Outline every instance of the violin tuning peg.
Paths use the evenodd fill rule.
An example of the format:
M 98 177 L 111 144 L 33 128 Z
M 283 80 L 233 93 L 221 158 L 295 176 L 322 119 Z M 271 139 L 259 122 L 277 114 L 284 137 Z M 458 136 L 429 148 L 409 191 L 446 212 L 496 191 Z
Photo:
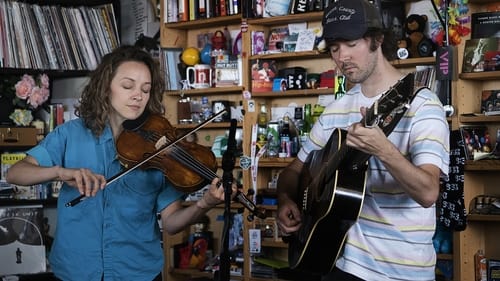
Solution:
M 254 218 L 254 216 L 255 215 L 251 214 L 247 216 L 247 219 L 249 222 L 253 222 Z

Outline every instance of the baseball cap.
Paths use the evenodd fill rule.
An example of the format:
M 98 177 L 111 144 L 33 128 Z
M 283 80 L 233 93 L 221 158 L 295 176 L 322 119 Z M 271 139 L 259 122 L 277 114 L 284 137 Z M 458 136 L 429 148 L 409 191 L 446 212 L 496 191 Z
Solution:
M 323 19 L 322 23 L 323 27 L 323 37 L 327 40 L 331 41 L 339 39 L 350 40 L 355 40 L 363 37 L 364 34 L 371 28 L 383 29 L 383 25 L 380 13 L 376 6 L 370 3 L 366 0 L 339 0 L 335 2 L 331 2 L 325 10 L 323 15 Z

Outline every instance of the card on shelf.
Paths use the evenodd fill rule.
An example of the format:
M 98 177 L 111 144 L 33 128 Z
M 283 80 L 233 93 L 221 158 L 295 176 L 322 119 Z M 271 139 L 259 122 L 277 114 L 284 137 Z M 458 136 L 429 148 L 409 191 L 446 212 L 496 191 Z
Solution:
M 489 155 L 492 151 L 490 134 L 489 134 L 487 126 L 483 125 L 477 125 L 473 126 L 464 126 L 460 127 L 461 136 L 466 149 L 466 160 L 478 160 L 483 158 L 487 155 Z
M 491 71 L 495 71 L 500 70 L 500 38 L 489 37 L 491 38 L 487 38 L 473 39 L 466 40 L 465 47 L 463 55 L 462 73 L 478 72 Z
M 500 115 L 500 89 L 498 90 L 483 90 L 482 92 L 481 107 L 481 112 L 485 114 L 486 115 Z

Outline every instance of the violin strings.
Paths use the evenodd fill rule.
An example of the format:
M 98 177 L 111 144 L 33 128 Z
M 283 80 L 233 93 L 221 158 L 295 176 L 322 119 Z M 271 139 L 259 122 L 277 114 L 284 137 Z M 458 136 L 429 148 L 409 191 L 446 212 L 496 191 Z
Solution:
M 194 171 L 200 173 L 205 179 L 210 181 L 218 175 L 211 170 L 202 163 L 196 159 L 190 154 L 181 147 L 175 144 L 169 149 L 169 153 L 173 158 L 186 165 Z M 161 136 L 158 134 L 154 137 L 158 140 Z M 167 138 L 168 141 L 171 142 L 171 140 Z

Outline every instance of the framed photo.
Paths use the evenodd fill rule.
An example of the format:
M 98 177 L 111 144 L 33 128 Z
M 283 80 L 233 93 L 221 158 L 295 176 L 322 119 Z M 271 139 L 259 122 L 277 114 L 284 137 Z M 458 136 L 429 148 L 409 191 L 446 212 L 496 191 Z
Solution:
M 500 115 L 500 90 L 483 90 L 482 92 L 481 107 L 481 112 L 485 114 L 486 115 Z
M 463 57 L 462 73 L 466 73 L 474 72 L 493 71 L 500 70 L 500 38 L 489 37 L 491 38 L 470 39 L 466 41 L 465 46 Z
M 491 140 L 489 132 L 487 127 L 482 125 L 476 126 L 464 126 L 460 127 L 461 134 L 466 150 L 466 160 L 477 160 L 486 154 L 490 154 L 492 151 Z

